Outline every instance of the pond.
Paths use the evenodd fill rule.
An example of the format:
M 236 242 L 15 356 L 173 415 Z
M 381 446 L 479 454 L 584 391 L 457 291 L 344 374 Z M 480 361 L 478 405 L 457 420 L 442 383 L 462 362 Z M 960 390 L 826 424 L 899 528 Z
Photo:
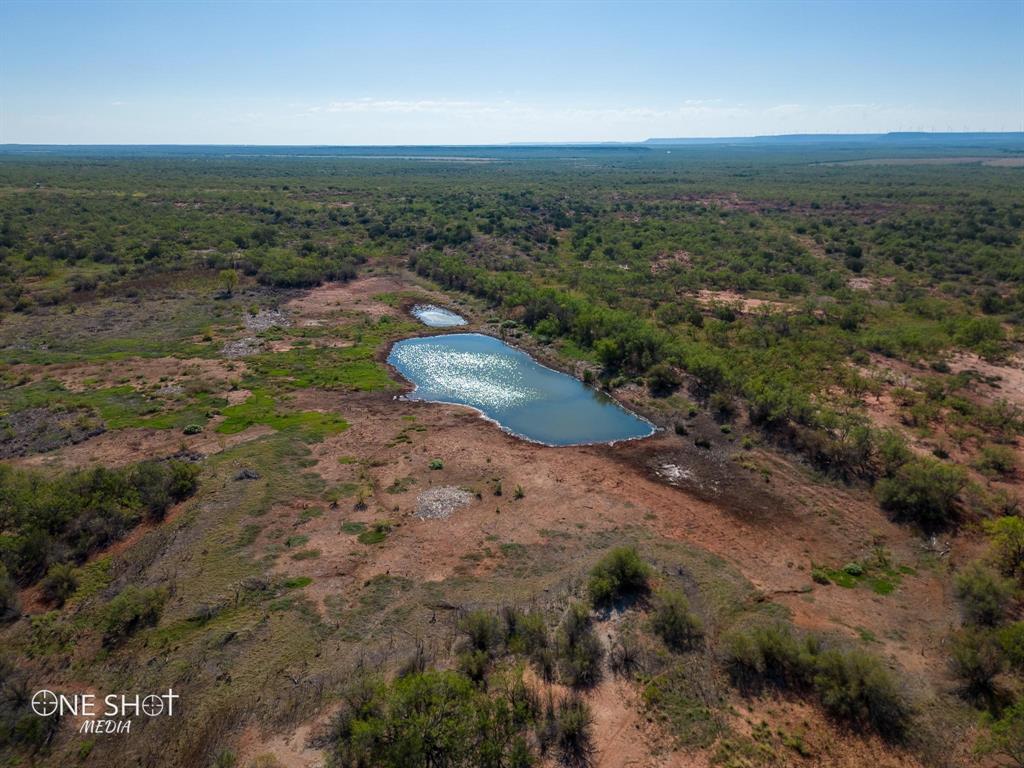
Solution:
M 529 440 L 555 446 L 612 442 L 649 436 L 655 431 L 650 423 L 623 408 L 607 396 L 585 385 L 576 378 L 543 366 L 526 353 L 490 336 L 464 333 L 401 340 L 393 345 L 387 361 L 416 387 L 407 399 L 466 405 L 476 409 L 510 433 Z
M 433 305 L 416 305 L 412 308 L 411 312 L 416 318 L 429 327 L 449 327 L 466 325 L 467 321 L 459 315 L 443 308 Z

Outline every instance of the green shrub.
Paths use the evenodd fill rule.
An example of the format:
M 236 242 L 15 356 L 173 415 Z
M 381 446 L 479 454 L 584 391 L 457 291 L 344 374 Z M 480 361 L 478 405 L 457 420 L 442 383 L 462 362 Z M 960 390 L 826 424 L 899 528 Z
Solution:
M 737 412 L 737 406 L 733 397 L 725 392 L 718 391 L 713 393 L 709 399 L 708 404 L 709 408 L 717 419 L 727 421 L 733 419 Z
M 167 595 L 166 590 L 159 588 L 141 588 L 129 585 L 107 605 L 102 620 L 103 640 L 104 646 L 111 647 L 122 642 L 139 629 L 155 625 L 159 620 Z
M 954 579 L 955 594 L 960 599 L 966 619 L 971 623 L 987 626 L 994 626 L 1002 621 L 1014 592 L 1013 583 L 982 563 L 975 561 L 962 570 Z
M 996 637 L 1004 657 L 1009 665 L 1018 672 L 1024 671 L 1024 621 L 1016 621 L 998 630 Z
M 481 682 L 485 679 L 491 660 L 489 654 L 482 650 L 471 649 L 459 653 L 457 657 L 457 667 L 460 672 L 465 675 L 471 680 L 475 682 Z
M 899 468 L 911 460 L 913 454 L 907 446 L 906 441 L 900 433 L 894 430 L 882 430 L 875 433 L 874 446 L 880 471 L 885 476 L 891 476 L 896 473 Z
M 42 596 L 49 603 L 58 607 L 63 606 L 65 602 L 74 592 L 77 588 L 78 584 L 74 568 L 69 564 L 62 564 L 58 563 L 50 567 L 46 576 L 42 581 L 40 585 Z
M 146 461 L 138 464 L 132 469 L 131 482 L 138 494 L 140 503 L 150 519 L 157 520 L 162 519 L 171 505 L 188 497 L 195 491 L 197 484 L 198 468 L 194 465 L 179 461 L 162 462 Z
M 504 632 L 498 618 L 493 612 L 486 610 L 474 610 L 462 617 L 458 623 L 458 629 L 467 639 L 471 649 L 492 655 L 504 640 Z
M 845 722 L 869 726 L 886 738 L 895 739 L 904 736 L 910 721 L 910 709 L 895 679 L 877 658 L 857 649 L 845 652 L 827 649 L 817 656 L 814 680 L 815 689 L 825 709 L 833 716 Z
M 876 488 L 881 507 L 899 516 L 926 526 L 945 525 L 953 521 L 956 511 L 956 499 L 966 482 L 964 469 L 927 458 L 914 458 L 897 469 L 893 477 L 880 479 Z
M 574 687 L 588 687 L 593 685 L 600 679 L 603 650 L 600 641 L 594 633 L 587 606 L 581 603 L 570 606 L 556 633 L 556 653 L 559 672 L 565 683 Z
M 593 721 L 589 706 L 579 696 L 570 696 L 559 705 L 556 716 L 556 734 L 555 741 L 562 764 L 572 767 L 584 768 L 592 765 L 596 750 L 594 746 L 592 733 Z
M 524 768 L 532 763 L 532 755 L 526 744 L 525 734 L 538 715 L 536 702 L 522 686 L 510 685 L 502 696 L 493 697 L 478 688 L 466 677 L 456 672 L 430 670 L 406 675 L 386 684 L 358 680 L 343 696 L 343 708 L 332 724 L 328 739 L 333 745 L 330 749 L 329 765 L 338 768 L 353 766 L 364 768 L 475 768 L 480 765 L 495 768 Z
M 6 567 L 0 561 L 0 624 L 15 619 L 19 614 L 19 606 L 16 585 L 7 572 Z
M 911 709 L 892 675 L 878 659 L 860 650 L 825 649 L 813 634 L 798 640 L 786 625 L 777 623 L 732 631 L 725 638 L 724 660 L 733 682 L 746 691 L 758 691 L 767 683 L 784 690 L 813 693 L 831 716 L 849 723 L 869 726 L 886 738 L 895 739 L 903 735 L 910 721 Z
M 674 650 L 683 651 L 691 650 L 699 644 L 703 637 L 703 630 L 700 620 L 691 612 L 686 597 L 680 591 L 663 589 L 655 594 L 651 623 L 652 631 L 663 639 L 666 645 Z
M 1003 669 L 1005 661 L 997 641 L 992 632 L 974 628 L 966 628 L 954 634 L 950 647 L 950 663 L 953 674 L 962 682 L 964 692 L 971 697 L 986 697 L 994 693 L 994 679 Z
M 523 613 L 511 608 L 507 608 L 503 612 L 508 650 L 513 653 L 528 655 L 532 657 L 540 651 L 547 648 L 549 644 L 547 624 L 544 615 L 539 611 L 532 611 Z
M 1009 477 L 1015 474 L 1016 468 L 1016 458 L 1013 450 L 1006 446 L 998 445 L 985 445 L 974 462 L 974 467 L 984 474 L 991 477 Z
M 826 569 L 819 567 L 813 567 L 811 573 L 812 580 L 816 583 L 823 585 L 827 585 L 831 584 L 831 580 Z
M 985 521 L 983 525 L 991 540 L 997 564 L 1002 572 L 1008 576 L 1020 576 L 1024 570 L 1024 520 L 1015 515 L 1007 515 L 991 521 Z
M 183 461 L 161 462 L 142 462 L 133 467 L 113 469 L 100 467 L 55 475 L 0 465 L 0 530 L 4 531 L 4 547 L 0 548 L 0 559 L 13 577 L 23 584 L 31 584 L 44 576 L 52 564 L 69 562 L 83 563 L 89 555 L 119 539 L 145 516 L 161 519 L 170 504 L 182 500 L 196 490 L 198 468 Z
M 647 592 L 650 568 L 639 556 L 633 547 L 620 547 L 612 550 L 601 559 L 590 572 L 588 590 L 592 603 L 596 606 L 606 606 L 619 598 L 636 596 Z
M 862 576 L 865 572 L 863 567 L 860 563 L 852 562 L 845 565 L 842 570 L 846 574 L 855 578 Z
M 1020 767 L 1024 766 L 1024 698 L 1019 698 L 1010 706 L 1005 708 L 997 719 L 990 720 L 990 729 L 987 735 L 983 735 L 979 740 L 976 751 L 979 756 L 994 756 L 1008 759 L 1011 765 Z
M 648 371 L 647 380 L 648 387 L 651 394 L 656 397 L 665 397 L 671 394 L 681 383 L 680 377 L 672 367 L 666 364 L 657 364 Z
M 729 632 L 724 641 L 726 667 L 734 682 L 742 688 L 750 690 L 759 688 L 767 683 L 782 688 L 800 689 L 806 686 L 813 677 L 815 648 L 810 639 L 802 643 L 794 637 L 789 628 L 782 624 L 777 623 Z

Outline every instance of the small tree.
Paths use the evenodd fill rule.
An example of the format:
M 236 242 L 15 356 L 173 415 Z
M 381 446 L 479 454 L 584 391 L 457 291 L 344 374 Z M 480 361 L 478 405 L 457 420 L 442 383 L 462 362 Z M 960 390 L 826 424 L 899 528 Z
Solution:
M 962 468 L 949 465 L 933 459 L 915 458 L 900 466 L 892 477 L 883 478 L 876 487 L 880 503 L 883 508 L 925 526 L 946 525 L 952 521 L 956 511 L 956 499 L 966 482 L 966 477 Z
M 166 590 L 158 588 L 143 588 L 128 586 L 108 604 L 102 620 L 103 630 L 103 643 L 108 648 L 116 646 L 140 628 L 152 626 L 158 623 L 167 595 Z
M 52 565 L 41 584 L 41 592 L 46 601 L 58 607 L 63 606 L 65 602 L 77 589 L 78 583 L 73 567 L 68 563 Z
M 592 627 L 588 608 L 583 603 L 576 603 L 570 607 L 559 627 L 556 637 L 556 649 L 560 674 L 568 685 L 575 687 L 587 687 L 596 683 L 601 675 L 601 663 L 603 656 L 603 648 Z
M 596 606 L 608 605 L 617 598 L 645 593 L 648 589 L 649 567 L 639 556 L 634 547 L 619 547 L 612 550 L 599 561 L 591 571 L 588 588 L 592 603 Z
M 19 608 L 17 596 L 17 592 L 14 581 L 10 577 L 4 565 L 0 561 L 0 624 L 18 617 Z
M 970 697 L 990 697 L 994 691 L 994 679 L 1003 669 L 1005 661 L 997 642 L 991 633 L 974 628 L 966 628 L 953 635 L 950 654 L 951 671 L 963 684 L 963 692 Z
M 1018 672 L 1024 671 L 1024 621 L 1016 621 L 998 630 L 997 637 L 1002 652 L 1008 664 Z
M 1003 574 L 1009 576 L 1019 576 L 1024 566 L 1024 520 L 1016 516 L 1005 516 L 996 520 L 986 521 L 984 525 L 986 531 L 990 535 L 999 567 Z
M 992 569 L 979 562 L 975 561 L 956 576 L 954 583 L 956 595 L 961 601 L 965 616 L 969 622 L 980 625 L 993 626 L 999 623 L 1005 615 L 1007 607 L 1014 591 L 1013 584 Z
M 1001 715 L 997 720 L 991 721 L 991 728 L 989 734 L 980 740 L 977 749 L 978 755 L 991 755 L 1008 758 L 1011 764 L 1020 768 L 1024 768 L 1024 697 L 1016 701 L 1013 705 L 1004 709 Z
M 649 390 L 654 397 L 662 397 L 670 395 L 675 389 L 679 387 L 681 380 L 677 373 L 670 365 L 663 363 L 659 363 L 650 369 L 647 376 L 647 381 Z
M 239 277 L 238 272 L 234 269 L 223 269 L 219 274 L 219 279 L 224 292 L 228 296 L 232 296 L 239 282 Z
M 556 742 L 558 746 L 562 763 L 567 766 L 578 768 L 585 768 L 592 765 L 596 750 L 594 746 L 592 733 L 593 719 L 589 706 L 579 696 L 571 696 L 563 702 L 556 713 Z
M 655 605 L 651 620 L 651 629 L 661 637 L 665 644 L 674 650 L 684 651 L 693 649 L 703 637 L 703 631 L 700 620 L 691 613 L 686 596 L 675 590 L 660 590 L 655 596 Z
M 458 622 L 458 628 L 465 637 L 470 648 L 475 651 L 481 651 L 488 655 L 493 654 L 504 640 L 503 628 L 497 616 L 491 611 L 480 609 L 468 613 Z
M 910 723 L 911 709 L 894 677 L 877 658 L 859 650 L 845 652 L 826 650 L 817 657 L 814 685 L 825 709 L 833 716 L 845 721 L 870 725 L 885 738 L 894 739 L 902 737 Z

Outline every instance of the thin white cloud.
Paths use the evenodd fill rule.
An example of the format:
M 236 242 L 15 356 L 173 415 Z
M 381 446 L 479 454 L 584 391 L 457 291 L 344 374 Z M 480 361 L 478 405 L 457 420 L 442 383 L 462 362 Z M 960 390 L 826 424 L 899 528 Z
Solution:
M 855 103 L 812 104 L 780 99 L 773 103 L 734 102 L 719 98 L 681 98 L 663 103 L 595 103 L 582 100 L 539 101 L 497 98 L 362 96 L 304 101 L 294 99 L 207 99 L 176 106 L 128 95 L 110 100 L 112 117 L 85 110 L 58 115 L 34 112 L 8 116 L 0 126 L 0 141 L 55 143 L 99 141 L 109 143 L 380 144 L 473 144 L 546 141 L 638 141 L 653 137 L 741 136 L 788 133 L 879 132 L 905 130 L 1021 129 L 1018 110 L 964 114 L 952 108 L 905 103 Z

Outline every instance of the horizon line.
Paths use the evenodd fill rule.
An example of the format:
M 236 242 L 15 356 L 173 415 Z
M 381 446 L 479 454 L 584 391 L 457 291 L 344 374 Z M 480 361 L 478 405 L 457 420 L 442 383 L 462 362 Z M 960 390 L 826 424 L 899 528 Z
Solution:
M 466 143 L 409 143 L 375 144 L 360 143 L 348 144 L 312 143 L 308 144 L 270 143 L 180 142 L 73 142 L 48 143 L 28 142 L 0 142 L 1 148 L 34 147 L 222 147 L 329 148 L 374 148 L 433 147 L 468 148 L 570 146 L 637 146 L 678 142 L 713 142 L 748 141 L 793 138 L 822 138 L 839 139 L 843 138 L 926 137 L 1000 136 L 1005 137 L 1024 137 L 1024 130 L 1012 131 L 998 130 L 942 131 L 896 131 L 882 132 L 807 132 L 764 134 L 700 136 L 656 136 L 635 140 L 551 140 Z

